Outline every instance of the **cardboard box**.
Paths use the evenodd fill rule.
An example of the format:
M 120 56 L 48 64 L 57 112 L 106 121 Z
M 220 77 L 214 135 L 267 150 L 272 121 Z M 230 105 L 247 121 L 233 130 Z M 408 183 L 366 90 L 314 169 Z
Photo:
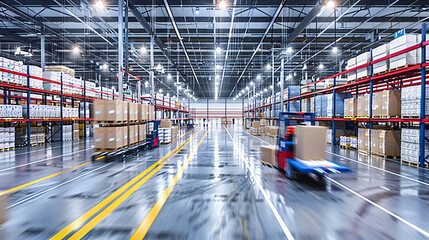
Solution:
M 261 126 L 260 122 L 258 121 L 252 121 L 252 127 L 255 128 L 260 128 Z
M 173 142 L 175 140 L 177 140 L 178 136 L 179 130 L 178 126 L 173 126 L 172 129 L 172 138 Z
M 326 143 L 326 138 L 327 128 L 320 126 L 295 126 L 295 155 L 298 159 L 305 160 L 321 160 L 325 159 Z
M 261 162 L 263 162 L 269 164 L 273 166 L 276 166 L 276 145 L 264 145 L 260 147 L 261 153 Z
M 116 149 L 120 148 L 124 146 L 122 138 L 123 132 L 122 128 L 125 128 L 123 127 L 98 127 L 94 129 L 94 142 L 95 146 L 93 147 L 100 149 Z
M 369 95 L 365 94 L 366 95 L 359 95 L 357 101 L 358 101 L 357 106 L 357 116 L 360 117 L 368 117 L 369 115 Z
M 148 121 L 152 121 L 155 120 L 155 110 L 153 105 L 148 105 L 148 106 L 147 110 L 148 108 L 147 117 Z
M 171 120 L 165 119 L 164 119 L 160 121 L 160 125 L 159 128 L 171 128 L 172 126 Z
M 94 103 L 94 120 L 96 121 L 100 121 L 104 122 L 108 121 L 117 122 L 122 122 L 127 120 L 127 115 L 125 114 L 129 111 L 127 111 L 126 102 L 121 101 L 117 100 L 95 100 Z M 126 110 L 123 109 L 125 108 Z
M 6 195 L 2 195 L 4 196 L 0 196 L 0 226 L 7 222 L 8 219 L 7 212 L 6 213 L 8 199 Z
M 368 139 L 369 133 L 369 129 L 361 128 L 359 128 L 358 131 L 358 149 L 364 151 L 368 151 L 368 147 L 369 137 Z
M 371 132 L 371 137 L 370 135 L 371 143 L 371 154 L 379 154 L 379 133 L 383 130 L 373 129 L 369 132 Z
M 399 117 L 401 114 L 401 95 L 400 90 L 394 90 L 390 91 L 384 91 L 380 92 L 381 97 L 380 102 L 380 111 L 379 116 L 386 117 Z M 378 115 L 373 114 L 374 116 L 378 116 Z
M 357 115 L 357 99 L 355 98 L 346 98 L 344 102 L 344 116 L 347 117 L 356 117 Z
M 133 125 L 131 125 L 127 127 L 128 129 L 128 143 L 126 144 L 130 145 L 134 144 L 137 141 L 136 138 L 135 126 Z
M 379 130 L 378 133 L 379 133 L 379 137 L 378 154 L 384 156 L 400 156 L 401 152 L 400 150 L 400 146 L 401 132 L 398 130 Z
M 146 104 L 138 104 L 138 121 L 140 122 L 144 122 L 148 121 L 148 105 Z
M 372 109 L 372 117 L 381 116 L 381 112 L 382 96 L 382 92 L 375 92 L 374 94 L 373 92 Z M 369 117 L 369 112 L 368 115 Z
M 146 141 L 146 124 L 140 124 L 142 125 L 138 125 L 138 132 L 139 132 L 138 136 L 138 140 L 139 142 L 143 142 Z
M 138 104 L 136 103 L 131 102 L 127 102 L 127 106 L 128 110 L 127 119 L 129 122 L 136 122 L 138 119 Z

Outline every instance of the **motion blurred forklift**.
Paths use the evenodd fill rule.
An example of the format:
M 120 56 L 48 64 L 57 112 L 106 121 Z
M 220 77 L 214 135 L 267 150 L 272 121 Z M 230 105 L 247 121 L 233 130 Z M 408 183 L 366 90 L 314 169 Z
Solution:
M 351 172 L 351 169 L 345 167 L 331 161 L 324 159 L 326 147 L 326 128 L 324 127 L 315 126 L 315 120 L 314 113 L 297 113 L 281 112 L 279 116 L 279 128 L 276 155 L 276 165 L 275 167 L 284 172 L 288 178 L 295 179 L 297 174 L 314 174 L 320 177 L 330 173 L 334 173 Z

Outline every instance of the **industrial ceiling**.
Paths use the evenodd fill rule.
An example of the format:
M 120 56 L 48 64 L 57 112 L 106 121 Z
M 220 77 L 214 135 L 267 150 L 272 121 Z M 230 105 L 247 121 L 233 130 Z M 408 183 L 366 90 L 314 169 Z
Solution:
M 154 64 L 164 69 L 163 73 L 157 69 L 155 87 L 171 93 L 176 91 L 176 74 L 180 72 L 180 79 L 196 98 L 217 98 L 234 97 L 252 80 L 260 91 L 272 85 L 273 79 L 275 89 L 280 78 L 280 59 L 285 58 L 285 85 L 291 85 L 332 74 L 335 66 L 336 71 L 342 71 L 348 58 L 392 39 L 395 32 L 405 28 L 407 33 L 420 31 L 422 23 L 429 20 L 429 6 L 426 1 L 394 1 L 334 0 L 334 6 L 329 6 L 328 1 L 292 0 L 279 1 L 229 0 L 218 1 L 170 0 L 147 1 L 136 0 L 126 3 L 128 7 L 128 40 L 129 70 L 132 75 L 139 76 L 144 81 L 149 81 L 150 61 L 150 30 L 158 41 L 154 48 Z M 0 56 L 25 61 L 31 64 L 41 65 L 41 35 L 45 37 L 46 65 L 65 65 L 76 69 L 78 76 L 100 83 L 104 86 L 116 86 L 118 69 L 118 1 L 102 0 L 103 7 L 97 8 L 97 0 L 1 0 L 0 5 Z M 14 55 L 17 47 L 33 53 L 29 56 Z M 136 79 L 125 79 L 134 88 Z M 181 40 L 177 35 L 173 25 L 177 25 Z M 73 51 L 77 46 L 79 50 L 77 54 Z M 270 76 L 274 68 L 274 79 Z

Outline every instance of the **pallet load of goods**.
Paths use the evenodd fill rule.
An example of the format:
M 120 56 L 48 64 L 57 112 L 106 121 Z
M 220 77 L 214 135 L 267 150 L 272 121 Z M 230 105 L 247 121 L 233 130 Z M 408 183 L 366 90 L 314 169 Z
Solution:
M 5 151 L 14 149 L 15 145 L 15 128 L 13 127 L 0 127 L 0 139 L 2 139 L 2 141 L 0 143 L 0 151 Z
M 128 102 L 116 100 L 95 100 L 93 105 L 94 111 L 94 121 L 96 125 L 94 129 L 94 139 L 95 151 L 102 152 L 113 152 L 123 148 L 135 145 L 146 141 L 146 122 L 154 120 L 154 107 L 151 105 Z
M 232 120 L 227 118 L 221 118 L 221 124 L 223 125 L 227 125 L 232 124 Z
M 264 134 L 264 127 L 261 127 L 261 122 L 259 121 L 252 121 L 250 130 L 250 134 L 256 136 L 260 136 Z
M 172 142 L 173 141 L 173 127 L 171 121 L 172 120 L 164 119 L 160 121 L 160 126 L 158 130 L 159 140 L 161 144 L 167 144 Z M 176 129 L 178 128 L 174 128 L 176 130 L 174 130 L 177 138 L 177 133 L 178 131 Z
M 280 129 L 276 126 L 265 126 L 264 133 L 266 136 L 275 137 L 275 138 L 278 137 L 278 129 Z

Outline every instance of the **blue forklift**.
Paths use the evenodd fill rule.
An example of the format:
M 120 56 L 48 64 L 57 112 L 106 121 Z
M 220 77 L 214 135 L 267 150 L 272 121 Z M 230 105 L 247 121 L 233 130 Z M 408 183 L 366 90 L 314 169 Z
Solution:
M 324 175 L 332 173 L 336 174 L 346 172 L 350 172 L 353 170 L 328 160 L 313 161 L 311 160 L 300 160 L 295 158 L 294 153 L 295 144 L 294 139 L 294 126 L 299 125 L 315 125 L 315 118 L 314 113 L 300 112 L 296 112 L 292 113 L 288 112 L 281 112 L 279 116 L 278 148 L 276 152 L 276 167 L 285 173 L 288 178 L 295 179 L 297 174 L 314 174 L 322 178 Z

